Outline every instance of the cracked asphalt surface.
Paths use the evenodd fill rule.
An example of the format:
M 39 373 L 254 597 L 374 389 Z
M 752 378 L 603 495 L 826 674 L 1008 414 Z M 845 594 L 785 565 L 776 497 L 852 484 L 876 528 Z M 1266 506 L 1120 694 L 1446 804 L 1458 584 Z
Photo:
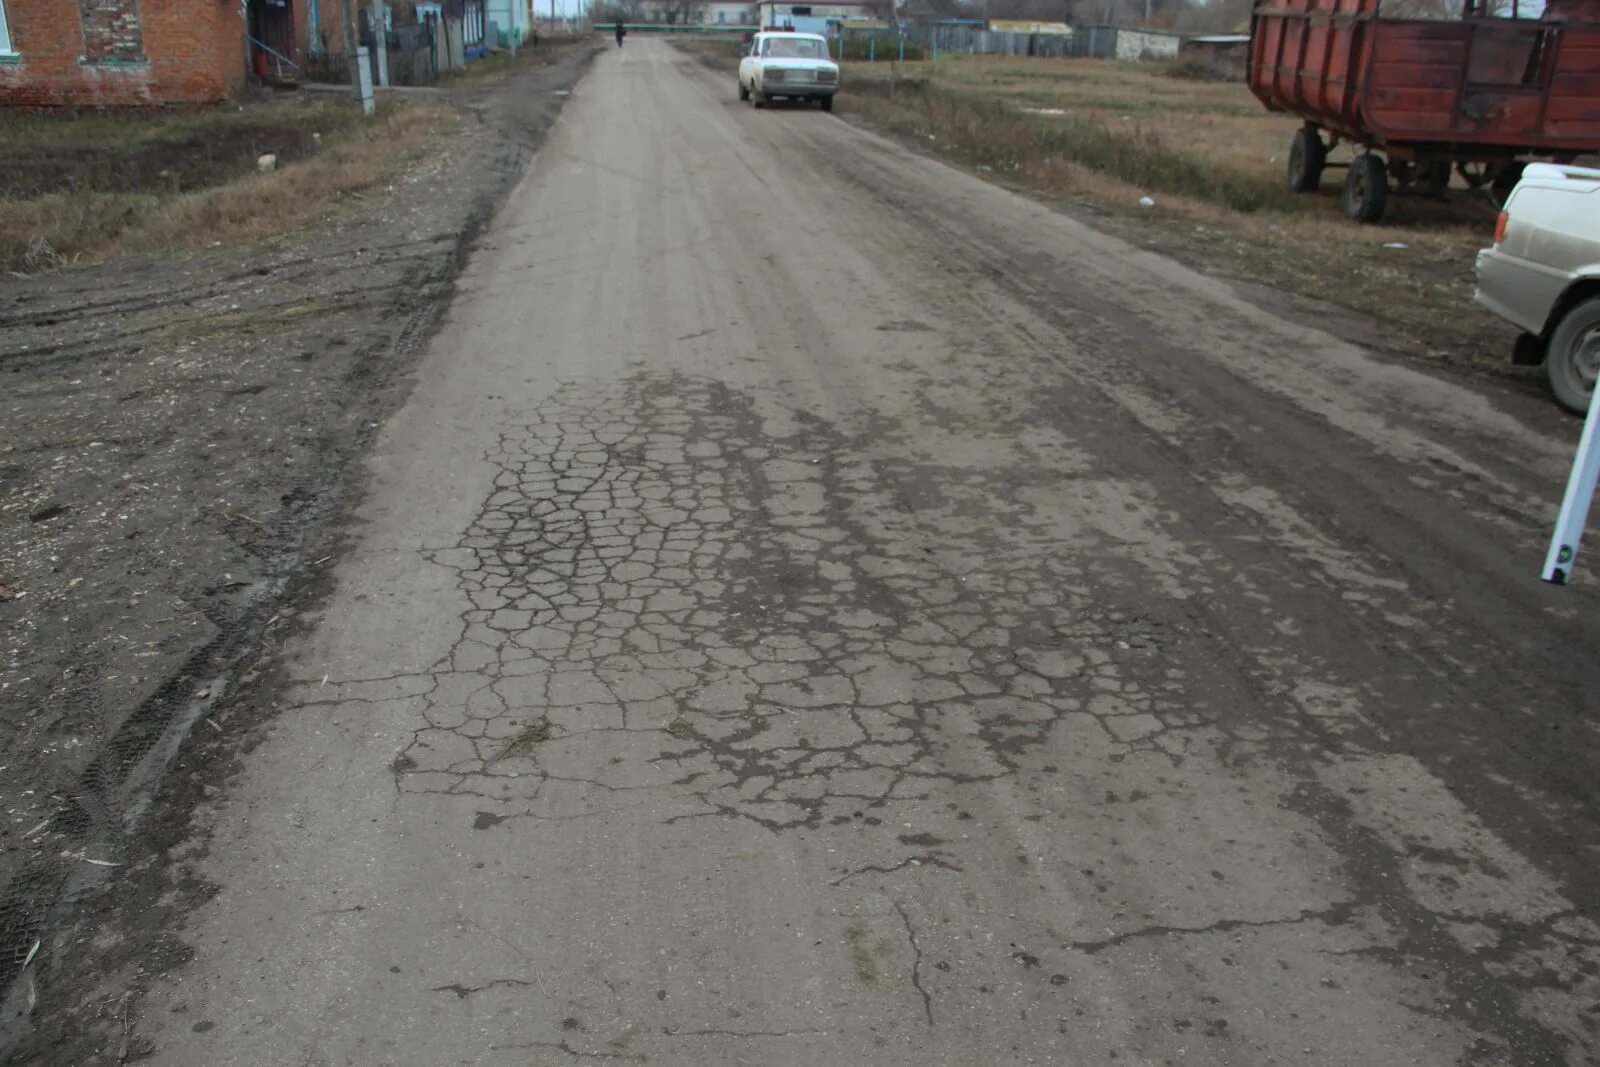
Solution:
M 150 985 L 132 1025 L 160 1063 L 556 1063 L 588 1057 L 657 1063 L 1054 1063 L 1585 1064 L 1598 1053 L 1595 584 L 1549 589 L 1535 575 L 1575 428 L 1512 397 L 1490 397 L 1384 362 L 1145 251 L 814 111 L 740 107 L 730 82 L 655 41 L 637 41 L 598 60 L 465 272 L 455 306 L 368 459 L 369 488 L 333 593 L 283 655 L 278 719 L 169 858 L 175 871 L 218 887 L 180 932 L 193 957 Z

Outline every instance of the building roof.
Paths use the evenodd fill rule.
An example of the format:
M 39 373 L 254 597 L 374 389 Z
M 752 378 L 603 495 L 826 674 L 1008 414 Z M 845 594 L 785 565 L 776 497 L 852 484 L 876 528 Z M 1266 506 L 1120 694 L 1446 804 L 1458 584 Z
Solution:
M 1022 19 L 991 19 L 988 24 L 990 30 L 997 32 L 1029 33 L 1047 35 L 1071 35 L 1073 31 L 1067 24 L 1063 22 Z

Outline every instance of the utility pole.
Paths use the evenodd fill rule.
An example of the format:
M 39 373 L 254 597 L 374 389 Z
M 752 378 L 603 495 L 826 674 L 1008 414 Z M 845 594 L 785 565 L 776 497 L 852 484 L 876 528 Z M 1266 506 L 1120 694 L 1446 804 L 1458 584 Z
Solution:
M 342 0 L 342 7 L 344 26 L 344 52 L 353 92 L 357 99 L 361 101 L 362 97 L 358 65 L 357 45 L 352 8 L 352 0 Z
M 351 0 L 342 0 L 345 25 L 345 37 L 346 57 L 351 77 L 354 94 L 366 116 L 374 115 L 375 108 L 370 67 L 367 60 L 367 49 L 357 46 Z
M 386 21 L 384 9 L 384 0 L 372 0 L 371 11 L 377 71 L 377 84 L 385 87 L 389 85 L 387 65 L 387 42 Z

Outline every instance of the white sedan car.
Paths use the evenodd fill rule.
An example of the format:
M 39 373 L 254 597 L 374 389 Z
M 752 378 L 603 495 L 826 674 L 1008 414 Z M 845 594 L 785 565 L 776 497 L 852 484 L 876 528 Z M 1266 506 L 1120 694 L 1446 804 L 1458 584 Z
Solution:
M 755 34 L 747 54 L 741 60 L 738 75 L 740 100 L 752 100 L 758 109 L 771 99 L 817 100 L 824 111 L 831 111 L 833 98 L 840 85 L 840 68 L 831 58 L 827 39 L 819 35 L 791 32 L 774 31 Z
M 1586 412 L 1600 375 L 1600 169 L 1537 163 L 1528 165 L 1504 207 L 1492 246 L 1479 253 L 1477 303 L 1524 330 L 1512 356 L 1516 363 L 1543 363 L 1557 401 L 1573 412 Z

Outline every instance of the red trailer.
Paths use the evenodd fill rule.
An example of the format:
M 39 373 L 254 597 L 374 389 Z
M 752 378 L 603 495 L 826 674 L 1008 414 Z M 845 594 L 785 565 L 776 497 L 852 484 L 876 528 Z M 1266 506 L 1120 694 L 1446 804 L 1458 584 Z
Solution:
M 1455 169 L 1470 186 L 1504 194 L 1515 184 L 1523 162 L 1536 158 L 1568 163 L 1586 153 L 1600 152 L 1600 0 L 1549 0 L 1539 19 L 1487 16 L 1482 2 L 1538 5 L 1536 0 L 1468 0 L 1461 19 L 1441 20 L 1384 17 L 1379 10 L 1381 0 L 1258 0 L 1252 19 L 1249 85 L 1269 109 L 1294 113 L 1306 121 L 1289 148 L 1289 185 L 1299 192 L 1316 190 L 1325 166 L 1348 166 L 1342 203 L 1348 216 L 1371 223 L 1382 216 L 1391 186 L 1441 194 Z M 1330 163 L 1329 151 L 1341 142 L 1349 142 L 1358 152 L 1349 164 Z

